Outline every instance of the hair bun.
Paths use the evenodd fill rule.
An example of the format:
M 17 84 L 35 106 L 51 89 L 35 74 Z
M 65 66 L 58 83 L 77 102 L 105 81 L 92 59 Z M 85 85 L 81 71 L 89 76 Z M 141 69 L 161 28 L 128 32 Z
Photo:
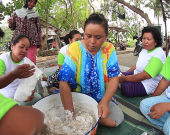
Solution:
M 93 13 L 88 17 L 96 17 L 105 18 L 103 14 L 99 13 Z

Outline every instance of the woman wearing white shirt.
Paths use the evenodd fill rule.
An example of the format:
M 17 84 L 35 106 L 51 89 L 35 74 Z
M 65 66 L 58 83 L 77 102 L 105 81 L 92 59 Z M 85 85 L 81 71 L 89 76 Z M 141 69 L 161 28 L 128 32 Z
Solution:
M 161 34 L 157 28 L 156 27 L 148 26 L 142 30 L 142 37 L 143 47 L 144 49 L 140 52 L 139 57 L 136 64 L 131 69 L 126 72 L 122 72 L 122 74 L 119 78 L 119 82 L 122 83 L 121 86 L 121 91 L 123 95 L 127 97 L 144 96 L 153 94 L 158 84 L 162 78 L 162 76 L 160 74 L 161 71 L 166 59 L 166 56 L 164 52 L 161 47 L 162 43 Z

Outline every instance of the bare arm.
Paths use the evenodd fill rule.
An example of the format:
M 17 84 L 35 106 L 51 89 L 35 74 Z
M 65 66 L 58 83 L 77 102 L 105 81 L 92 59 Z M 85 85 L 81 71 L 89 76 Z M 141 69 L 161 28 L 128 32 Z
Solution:
M 98 107 L 98 111 L 99 117 L 106 118 L 107 118 L 110 113 L 109 107 L 109 103 L 111 100 L 117 89 L 119 81 L 118 76 L 111 78 L 109 78 L 109 83 L 108 83 L 106 91 L 101 101 L 99 102 Z
M 62 65 L 59 65 L 59 71 L 62 67 Z
M 8 19 L 9 27 L 10 29 L 14 27 L 13 22 L 13 17 L 11 17 Z
M 63 105 L 65 110 L 71 110 L 69 111 L 74 112 L 73 102 L 71 93 L 71 89 L 68 82 L 60 81 L 59 85 L 60 93 L 61 98 L 62 102 Z
M 116 91 L 117 90 L 119 81 L 118 76 L 111 78 L 109 78 L 109 82 L 107 86 L 106 91 L 101 101 L 102 102 L 104 102 L 108 104 L 111 100 Z
M 163 116 L 166 112 L 170 111 L 170 103 L 168 102 L 161 102 L 163 103 L 159 103 L 154 105 L 150 108 L 151 113 L 148 114 L 149 117 L 153 119 L 157 119 Z
M 11 72 L 5 75 L 1 76 L 0 75 L 0 80 L 1 84 L 0 82 L 0 88 L 4 88 L 5 87 L 15 80 L 16 78 L 17 80 L 16 75 L 15 77 L 13 71 L 11 71 Z
M 130 75 L 126 76 L 122 75 L 119 77 L 119 82 L 121 83 L 125 81 L 138 82 L 140 82 L 146 79 L 150 79 L 152 77 L 145 71 L 142 72 L 134 75 Z
M 152 95 L 150 96 L 157 96 L 163 93 L 168 86 L 170 85 L 170 81 L 167 80 L 163 77 L 159 83 L 156 89 Z
M 136 65 L 132 66 L 128 71 L 127 69 L 127 72 L 132 71 L 136 69 Z
M 28 65 L 30 64 L 22 64 L 24 65 L 19 65 L 12 71 L 7 74 L 0 76 L 0 88 L 6 87 L 8 85 L 16 79 L 19 78 L 26 78 L 32 76 L 34 73 L 35 69 L 33 70 L 31 70 L 35 67 L 33 66 Z
M 37 109 L 31 107 L 21 106 L 15 105 L 8 111 L 0 121 L 0 134 L 3 135 L 20 135 L 18 134 L 27 135 L 37 135 L 41 130 L 43 126 L 44 116 L 42 112 Z M 9 129 L 10 126 L 10 131 Z

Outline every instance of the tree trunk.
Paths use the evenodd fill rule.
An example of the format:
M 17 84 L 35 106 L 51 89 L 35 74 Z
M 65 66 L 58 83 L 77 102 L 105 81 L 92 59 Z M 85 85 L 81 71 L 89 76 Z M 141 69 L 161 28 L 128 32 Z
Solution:
M 56 13 L 58 16 L 56 17 L 58 17 L 65 20 L 71 28 L 72 29 L 74 29 L 74 25 L 71 24 L 68 19 L 63 16 L 60 14 L 59 15 L 56 11 Z M 52 16 L 51 17 L 52 19 Z
M 48 14 L 49 16 L 48 9 L 44 9 L 46 10 L 46 33 L 45 38 L 43 42 L 43 50 L 45 50 L 46 44 L 48 49 L 47 41 L 48 39 L 48 29 L 49 31 L 48 19 L 49 18 Z M 47 0 L 47 4 L 48 2 L 48 0 Z
M 92 6 L 91 1 L 88 0 L 89 3 L 91 8 L 93 9 L 93 13 L 95 13 L 95 8 Z
M 76 15 L 78 18 L 80 22 L 81 27 L 83 28 L 84 24 L 84 23 L 81 19 L 79 15 L 78 15 L 76 10 L 73 6 L 73 9 L 76 14 Z M 78 28 L 77 27 L 77 29 L 78 29 Z
M 163 18 L 165 25 L 165 37 L 166 41 L 165 45 L 166 49 L 166 57 L 168 54 L 169 50 L 168 49 L 169 47 L 167 43 L 167 29 L 166 22 L 166 18 L 163 5 L 162 0 L 160 0 L 162 10 Z
M 73 29 L 75 29 L 76 25 L 75 27 L 75 19 L 73 15 L 72 4 L 70 0 L 69 1 L 71 9 L 71 14 L 73 22 L 73 27 L 74 25 Z
M 61 47 L 60 43 L 61 44 L 60 38 L 58 34 L 55 36 L 55 39 L 56 47 L 57 51 L 59 51 Z
M 137 14 L 135 15 L 137 19 L 137 29 L 138 37 L 140 37 L 139 28 L 139 19 Z M 135 4 L 137 8 L 141 8 L 138 6 L 138 0 L 135 0 Z
M 145 19 L 148 24 L 148 25 L 153 26 L 152 22 L 151 21 L 148 16 L 149 15 L 145 13 L 140 9 L 136 7 L 131 5 L 123 0 L 115 0 L 113 1 L 117 1 L 126 6 L 134 12 L 138 14 L 143 18 Z

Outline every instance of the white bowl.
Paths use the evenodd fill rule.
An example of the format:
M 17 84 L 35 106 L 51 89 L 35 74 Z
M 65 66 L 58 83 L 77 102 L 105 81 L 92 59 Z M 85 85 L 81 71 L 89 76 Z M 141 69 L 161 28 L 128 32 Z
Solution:
M 72 96 L 73 100 L 82 102 L 84 101 L 85 103 L 88 102 L 88 105 L 84 104 L 82 104 L 83 106 L 83 108 L 85 108 L 94 112 L 95 113 L 95 117 L 97 121 L 96 122 L 95 126 L 86 133 L 85 135 L 95 135 L 98 125 L 98 124 L 100 120 L 98 117 L 98 109 L 97 107 L 98 103 L 91 97 L 87 95 L 81 93 L 73 92 L 72 91 Z M 46 112 L 54 107 L 54 105 L 58 104 L 62 104 L 61 103 L 60 93 L 56 94 L 53 94 L 45 97 L 36 102 L 32 107 L 38 109 L 44 113 L 46 113 Z

